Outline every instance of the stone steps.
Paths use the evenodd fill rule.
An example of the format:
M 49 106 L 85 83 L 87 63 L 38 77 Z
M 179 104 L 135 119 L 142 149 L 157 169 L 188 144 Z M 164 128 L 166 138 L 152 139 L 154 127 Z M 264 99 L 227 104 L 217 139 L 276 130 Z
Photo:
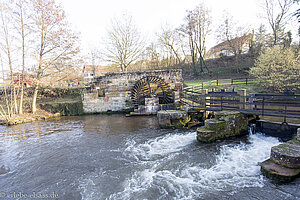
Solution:
M 290 168 L 300 168 L 300 142 L 299 144 L 295 143 L 284 143 L 277 146 L 272 147 L 270 159 L 271 159 L 276 163 L 283 166 Z
M 298 128 L 297 138 L 293 140 L 287 142 L 273 147 L 271 148 L 271 152 L 270 159 L 267 160 L 261 163 L 261 171 L 266 177 L 277 180 L 281 182 L 288 182 L 292 181 L 300 176 L 300 140 L 298 140 L 300 133 L 300 128 Z
M 290 182 L 299 177 L 300 171 L 300 169 L 294 169 L 285 167 L 274 162 L 270 159 L 267 160 L 261 163 L 261 171 L 265 176 L 269 178 L 274 179 L 281 182 Z

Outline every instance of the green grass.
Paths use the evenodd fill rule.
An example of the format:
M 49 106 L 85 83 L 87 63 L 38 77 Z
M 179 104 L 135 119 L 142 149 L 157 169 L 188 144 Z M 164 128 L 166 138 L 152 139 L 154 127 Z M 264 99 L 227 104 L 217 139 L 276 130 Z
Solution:
M 53 100 L 47 100 L 39 102 L 41 103 L 46 104 L 50 104 L 65 103 L 75 103 L 81 100 L 79 99 L 81 98 L 57 98 Z
M 203 84 L 204 87 L 209 86 L 217 86 L 232 85 L 231 79 L 221 79 L 220 81 L 219 79 L 217 83 L 217 80 L 205 80 L 189 81 L 185 81 L 185 84 L 187 87 L 201 85 Z M 246 84 L 246 80 L 240 79 L 242 80 L 237 80 L 239 79 L 233 81 L 234 86 L 235 85 Z M 254 80 L 249 80 L 248 79 L 247 84 L 251 84 L 258 83 L 258 81 Z
M 193 86 L 200 85 L 203 83 L 201 82 L 206 82 L 206 80 L 198 80 L 196 81 L 187 81 L 183 82 L 187 85 L 187 87 Z
M 218 86 L 216 80 L 209 80 L 211 81 L 205 80 L 189 81 L 185 81 L 185 83 L 186 87 L 199 86 L 199 87 L 195 89 L 199 89 L 202 87 L 202 83 L 204 88 L 204 89 L 208 89 L 210 90 L 212 89 L 217 90 L 224 89 L 227 91 L 232 91 L 233 89 L 236 91 L 240 89 L 246 89 L 248 94 L 251 93 L 265 92 L 263 90 L 258 83 L 258 81 L 254 80 L 248 80 L 246 86 L 246 81 L 242 79 L 240 80 L 237 79 L 235 82 L 235 79 L 232 86 L 231 79 L 221 79 L 223 80 L 218 80 Z

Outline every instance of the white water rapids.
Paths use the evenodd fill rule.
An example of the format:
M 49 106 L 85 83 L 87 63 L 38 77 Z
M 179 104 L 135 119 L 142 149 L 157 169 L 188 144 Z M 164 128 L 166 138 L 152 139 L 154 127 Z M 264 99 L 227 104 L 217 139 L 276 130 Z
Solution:
M 210 166 L 201 164 L 203 152 L 200 145 L 196 142 L 196 132 L 169 134 L 145 141 L 141 143 L 131 139 L 126 141 L 126 147 L 122 154 L 126 157 L 133 160 L 136 170 L 121 183 L 122 187 L 121 191 L 111 194 L 107 199 L 191 199 L 200 198 L 207 192 L 212 193 L 216 191 L 225 191 L 234 194 L 235 188 L 259 187 L 263 187 L 263 178 L 260 172 L 259 162 L 261 162 L 269 157 L 271 147 L 280 143 L 276 138 L 266 137 L 259 133 L 249 135 L 246 143 L 240 142 L 236 144 L 227 144 L 221 145 L 215 154 Z M 97 190 L 96 184 L 93 182 L 99 180 L 91 176 L 82 181 L 81 187 L 86 189 L 81 192 L 83 199 L 101 199 L 101 191 Z M 198 148 L 193 148 L 193 153 L 199 149 L 199 162 L 185 162 L 180 160 L 180 158 L 188 157 L 190 152 L 189 149 L 196 146 Z M 148 193 L 157 194 L 152 198 Z

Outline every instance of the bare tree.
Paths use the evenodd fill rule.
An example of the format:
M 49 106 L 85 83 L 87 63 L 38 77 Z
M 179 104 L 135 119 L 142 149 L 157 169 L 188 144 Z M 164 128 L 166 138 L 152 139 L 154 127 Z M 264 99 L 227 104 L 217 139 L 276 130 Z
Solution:
M 296 0 L 263 0 L 262 6 L 264 10 L 264 15 L 268 22 L 271 28 L 273 37 L 273 46 L 278 44 L 284 39 L 282 38 L 286 36 L 286 34 L 284 34 L 284 28 L 290 18 L 289 12 L 292 5 L 295 1 Z
M 185 18 L 185 24 L 182 25 L 179 30 L 183 33 L 188 37 L 190 53 L 191 53 L 193 69 L 194 69 L 194 73 L 197 74 L 196 65 L 197 64 L 198 64 L 201 72 L 204 72 L 204 67 L 206 67 L 204 60 L 204 59 L 206 52 L 206 41 L 207 37 L 211 30 L 210 28 L 211 24 L 211 20 L 210 11 L 206 8 L 204 4 L 199 4 L 194 10 L 188 11 L 187 10 L 187 14 Z
M 91 65 L 98 65 L 102 59 L 101 53 L 99 49 L 95 47 L 90 47 L 89 49 L 88 58 L 87 58 L 89 61 Z
M 135 26 L 133 22 L 132 17 L 127 15 L 123 15 L 122 19 L 115 18 L 111 20 L 111 25 L 107 32 L 107 38 L 105 39 L 106 51 L 104 54 L 106 58 L 106 60 L 121 67 L 121 71 L 127 71 L 127 68 L 141 56 L 143 52 L 144 46 L 141 34 Z
M 180 44 L 178 38 L 179 37 L 177 31 L 171 28 L 171 27 L 167 25 L 161 28 L 162 32 L 158 34 L 158 39 L 159 43 L 162 47 L 163 48 L 167 50 L 167 54 L 170 61 L 169 65 L 176 64 L 178 64 L 182 62 L 182 57 L 181 59 L 179 51 L 180 49 Z M 175 55 L 175 62 L 173 62 L 174 58 L 173 60 L 174 56 L 172 55 Z
M 296 9 L 293 13 L 293 16 L 296 17 L 296 18 L 298 22 L 298 34 L 299 42 L 298 40 L 299 44 L 300 47 L 300 8 Z M 292 2 L 299 4 L 300 0 L 295 0 Z
M 34 93 L 32 103 L 32 112 L 35 113 L 36 111 L 36 102 L 37 98 L 38 90 L 42 81 L 44 77 L 48 77 L 50 76 L 54 77 L 64 71 L 71 66 L 67 64 L 79 52 L 78 41 L 78 35 L 72 31 L 71 31 L 67 22 L 65 14 L 63 9 L 52 0 L 47 1 L 41 0 L 30 0 L 33 6 L 33 10 L 32 17 L 35 22 L 33 26 L 35 38 L 39 38 L 34 45 L 34 53 L 37 63 L 37 67 L 35 71 L 35 79 L 36 77 Z
M 14 82 L 14 74 L 12 58 L 12 42 L 13 38 L 12 29 L 12 9 L 7 6 L 9 5 L 1 4 L 1 8 L 0 12 L 1 16 L 1 22 L 3 34 L 4 43 L 5 44 L 1 45 L 7 57 L 10 74 L 10 88 L 12 92 L 11 93 L 11 102 L 12 104 L 12 101 L 14 106 L 7 106 L 11 108 L 10 112 L 12 115 L 17 113 L 18 112 L 17 99 L 16 90 Z
M 251 39 L 253 35 L 248 33 L 251 31 L 245 26 L 239 26 L 237 21 L 235 21 L 231 15 L 227 12 L 225 11 L 223 15 L 223 20 L 221 24 L 219 25 L 217 34 L 217 38 L 220 43 L 219 45 L 215 47 L 218 51 L 226 50 L 237 56 L 237 55 L 241 54 L 243 48 L 246 43 L 248 42 L 249 38 Z
M 29 26 L 30 26 L 29 19 L 28 15 L 26 15 L 25 10 L 27 11 L 27 10 L 23 8 L 29 5 L 23 0 L 19 0 L 16 2 L 17 8 L 17 9 L 15 13 L 17 23 L 16 24 L 16 28 L 21 38 L 21 44 L 22 54 L 21 52 L 22 61 L 21 80 L 18 82 L 21 83 L 21 89 L 19 105 L 19 113 L 22 114 L 23 114 L 23 109 L 24 89 L 24 83 L 25 63 L 25 37 L 29 34 L 25 33 L 30 31 L 25 31 L 30 29 Z M 25 23 L 24 21 L 24 17 L 26 21 Z
M 149 60 L 149 64 L 148 64 L 151 69 L 156 68 L 160 67 L 159 66 L 159 54 L 157 50 L 157 45 L 155 43 L 151 43 L 147 48 L 146 46 L 146 55 L 145 55 L 147 60 Z

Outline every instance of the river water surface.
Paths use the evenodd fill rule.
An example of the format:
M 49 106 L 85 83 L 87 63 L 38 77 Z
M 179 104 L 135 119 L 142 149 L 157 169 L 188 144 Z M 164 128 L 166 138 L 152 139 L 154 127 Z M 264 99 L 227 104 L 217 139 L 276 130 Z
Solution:
M 0 126 L 0 199 L 12 199 L 14 194 L 16 199 L 28 199 L 24 195 L 38 198 L 49 194 L 48 199 L 54 197 L 65 200 L 82 199 L 88 200 L 107 199 L 235 199 L 268 199 L 272 200 L 291 199 L 300 199 L 300 179 L 288 184 L 279 184 L 265 178 L 261 175 L 258 163 L 269 157 L 271 147 L 280 143 L 277 138 L 269 137 L 259 133 L 209 144 L 197 143 L 195 130 L 159 130 L 156 117 L 133 117 L 127 118 L 122 115 L 90 115 L 92 116 L 64 117 L 48 121 L 35 122 L 8 127 Z

